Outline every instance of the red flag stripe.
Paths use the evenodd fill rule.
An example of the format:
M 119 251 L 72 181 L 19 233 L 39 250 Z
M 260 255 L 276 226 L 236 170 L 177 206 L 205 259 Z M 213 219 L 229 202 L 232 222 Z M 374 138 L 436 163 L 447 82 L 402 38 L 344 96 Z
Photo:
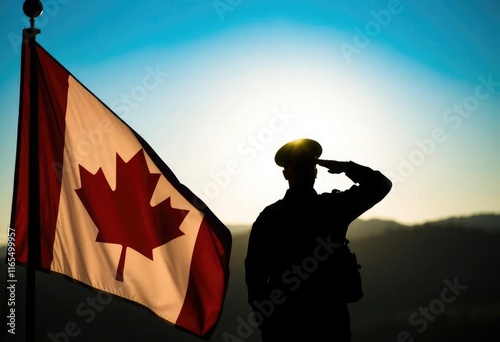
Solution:
M 204 218 L 201 225 L 196 242 L 192 262 L 189 283 L 184 304 L 177 320 L 178 325 L 193 331 L 200 331 L 201 335 L 205 335 L 209 336 L 212 332 L 211 329 L 219 319 L 220 309 L 217 304 L 223 302 L 226 289 L 229 271 L 213 266 L 220 265 L 227 265 L 229 262 L 229 253 L 224 253 L 224 240 L 220 240 L 223 236 L 217 234 L 208 226 L 206 218 Z M 203 321 L 195 319 L 203 317 Z M 214 287 L 213 284 L 218 284 L 218 287 Z M 200 284 L 206 284 L 206 286 L 200 286 Z M 203 314 L 199 315 L 201 309 Z
M 17 167 L 18 176 L 16 193 L 17 197 L 14 206 L 14 226 L 18 243 L 16 247 L 16 259 L 21 264 L 27 264 L 28 248 L 27 242 L 28 226 L 28 198 L 30 191 L 28 182 L 29 158 L 29 150 L 35 147 L 38 151 L 40 203 L 44 203 L 43 208 L 40 213 L 41 237 L 40 245 L 41 268 L 50 269 L 60 195 L 61 185 L 61 176 L 60 172 L 63 162 L 65 127 L 65 114 L 67 101 L 68 83 L 68 74 L 64 68 L 52 58 L 48 54 L 40 45 L 36 44 L 36 51 L 38 62 L 35 69 L 38 74 L 38 96 L 39 106 L 38 121 L 39 141 L 31 141 L 29 134 L 30 113 L 30 96 L 31 86 L 29 68 L 30 54 L 29 43 L 26 39 L 23 44 L 23 60 L 22 99 L 20 113 L 21 123 L 18 147 L 20 156 Z

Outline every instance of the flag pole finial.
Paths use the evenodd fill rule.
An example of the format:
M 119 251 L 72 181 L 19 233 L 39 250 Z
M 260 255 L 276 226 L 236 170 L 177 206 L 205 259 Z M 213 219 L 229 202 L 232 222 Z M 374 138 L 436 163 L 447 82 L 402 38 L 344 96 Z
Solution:
M 23 5 L 23 10 L 24 14 L 30 18 L 30 28 L 23 31 L 26 37 L 30 38 L 34 37 L 42 31 L 34 27 L 35 22 L 35 18 L 39 17 L 43 12 L 43 5 L 41 1 L 35 0 L 26 0 Z

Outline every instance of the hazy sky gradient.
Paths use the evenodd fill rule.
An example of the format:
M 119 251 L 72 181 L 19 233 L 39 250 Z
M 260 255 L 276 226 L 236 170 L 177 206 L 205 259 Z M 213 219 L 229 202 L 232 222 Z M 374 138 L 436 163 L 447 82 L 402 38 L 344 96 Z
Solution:
M 282 197 L 287 185 L 273 159 L 275 151 L 288 140 L 303 137 L 316 138 L 323 146 L 325 158 L 355 161 L 382 171 L 394 181 L 394 188 L 387 198 L 363 216 L 393 219 L 407 224 L 457 215 L 500 211 L 500 156 L 498 152 L 500 127 L 500 6 L 497 1 L 404 1 L 213 1 L 205 0 L 151 1 L 96 1 L 44 0 L 45 12 L 36 22 L 42 32 L 37 41 L 149 142 L 183 183 L 204 200 L 224 223 L 251 223 L 265 206 Z M 28 19 L 22 14 L 22 1 L 1 3 L 0 47 L 0 99 L 2 104 L 0 132 L 0 232 L 5 232 L 9 224 L 14 168 L 19 97 L 20 57 L 20 34 Z M 319 170 L 316 189 L 321 192 L 351 186 L 345 178 Z

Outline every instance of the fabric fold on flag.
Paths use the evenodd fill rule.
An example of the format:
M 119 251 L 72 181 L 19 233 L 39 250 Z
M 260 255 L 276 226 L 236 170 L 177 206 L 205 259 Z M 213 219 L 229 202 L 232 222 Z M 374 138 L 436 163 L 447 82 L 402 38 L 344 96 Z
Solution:
M 16 261 L 25 266 L 28 262 L 28 247 L 30 196 L 38 193 L 40 224 L 40 270 L 62 274 L 90 286 L 145 306 L 167 322 L 203 338 L 209 338 L 220 318 L 229 280 L 229 262 L 232 239 L 229 230 L 203 202 L 182 184 L 146 141 L 115 114 L 45 50 L 37 43 L 33 52 L 25 39 L 22 54 L 21 91 L 15 178 L 11 225 L 16 230 Z M 38 96 L 38 141 L 30 135 L 31 115 L 29 94 L 32 89 L 29 70 L 31 54 L 36 54 L 36 64 Z M 38 163 L 38 184 L 29 184 L 30 165 Z M 38 160 L 30 160 L 31 149 L 36 149 Z

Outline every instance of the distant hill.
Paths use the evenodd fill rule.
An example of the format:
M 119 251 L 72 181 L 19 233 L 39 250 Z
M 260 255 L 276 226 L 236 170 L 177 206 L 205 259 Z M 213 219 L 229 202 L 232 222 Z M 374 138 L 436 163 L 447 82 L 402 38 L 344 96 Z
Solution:
M 348 230 L 347 237 L 349 240 L 353 240 L 373 236 L 378 236 L 383 234 L 390 230 L 403 229 L 408 228 L 408 226 L 389 220 L 374 219 L 366 220 L 357 219 L 351 223 Z
M 441 222 L 430 223 L 409 229 L 392 230 L 382 235 L 352 241 L 351 247 L 356 253 L 360 264 L 365 292 L 365 297 L 358 303 L 351 305 L 352 321 L 356 341 L 383 341 L 396 340 L 399 333 L 406 331 L 417 341 L 500 341 L 500 292 L 500 255 L 498 248 L 500 241 L 500 230 L 478 229 L 483 227 L 462 225 L 464 221 L 458 220 L 461 224 L 447 226 Z M 443 290 L 451 283 L 463 288 L 451 303 L 444 303 Z M 422 322 L 423 310 L 429 310 L 430 318 Z
M 361 301 L 349 305 L 350 309 L 354 342 L 375 342 L 398 341 L 398 335 L 405 332 L 416 342 L 454 341 L 459 342 L 500 342 L 500 251 L 500 229 L 496 229 L 499 215 L 476 215 L 471 217 L 453 218 L 412 226 L 404 226 L 392 221 L 374 220 L 358 221 L 351 225 L 351 249 L 357 254 L 361 269 L 365 296 Z M 100 311 L 96 312 L 93 320 L 87 323 L 77 309 L 97 296 L 97 292 L 62 277 L 39 272 L 37 276 L 37 341 L 101 342 L 114 341 L 130 342 L 143 341 L 201 342 L 202 340 L 166 325 L 146 308 L 115 298 Z M 233 246 L 230 265 L 231 272 L 229 287 L 220 323 L 210 341 L 232 341 L 259 342 L 259 330 L 249 331 L 248 336 L 238 339 L 239 323 L 247 319 L 250 309 L 246 301 L 246 288 L 244 280 L 244 261 L 247 247 L 249 228 L 242 225 L 233 234 Z M 16 274 L 17 280 L 16 304 L 19 314 L 16 319 L 16 336 L 2 335 L 0 341 L 23 341 L 25 268 L 17 267 Z M 0 252 L 0 283 L 5 284 L 6 268 L 4 247 Z M 63 333 L 69 323 L 78 325 L 78 335 L 64 338 Z M 452 284 L 457 295 L 449 291 L 442 297 L 447 284 Z M 0 322 L 4 330 L 6 316 L 2 310 Z M 0 297 L 5 299 L 5 285 L 0 287 Z M 421 314 L 426 309 L 429 319 Z M 236 339 L 226 339 L 229 333 Z
M 432 221 L 422 224 L 425 225 L 429 225 L 447 227 L 458 227 L 474 229 L 481 229 L 489 231 L 500 231 L 500 215 L 496 214 L 477 214 L 470 216 L 451 217 L 442 220 Z

